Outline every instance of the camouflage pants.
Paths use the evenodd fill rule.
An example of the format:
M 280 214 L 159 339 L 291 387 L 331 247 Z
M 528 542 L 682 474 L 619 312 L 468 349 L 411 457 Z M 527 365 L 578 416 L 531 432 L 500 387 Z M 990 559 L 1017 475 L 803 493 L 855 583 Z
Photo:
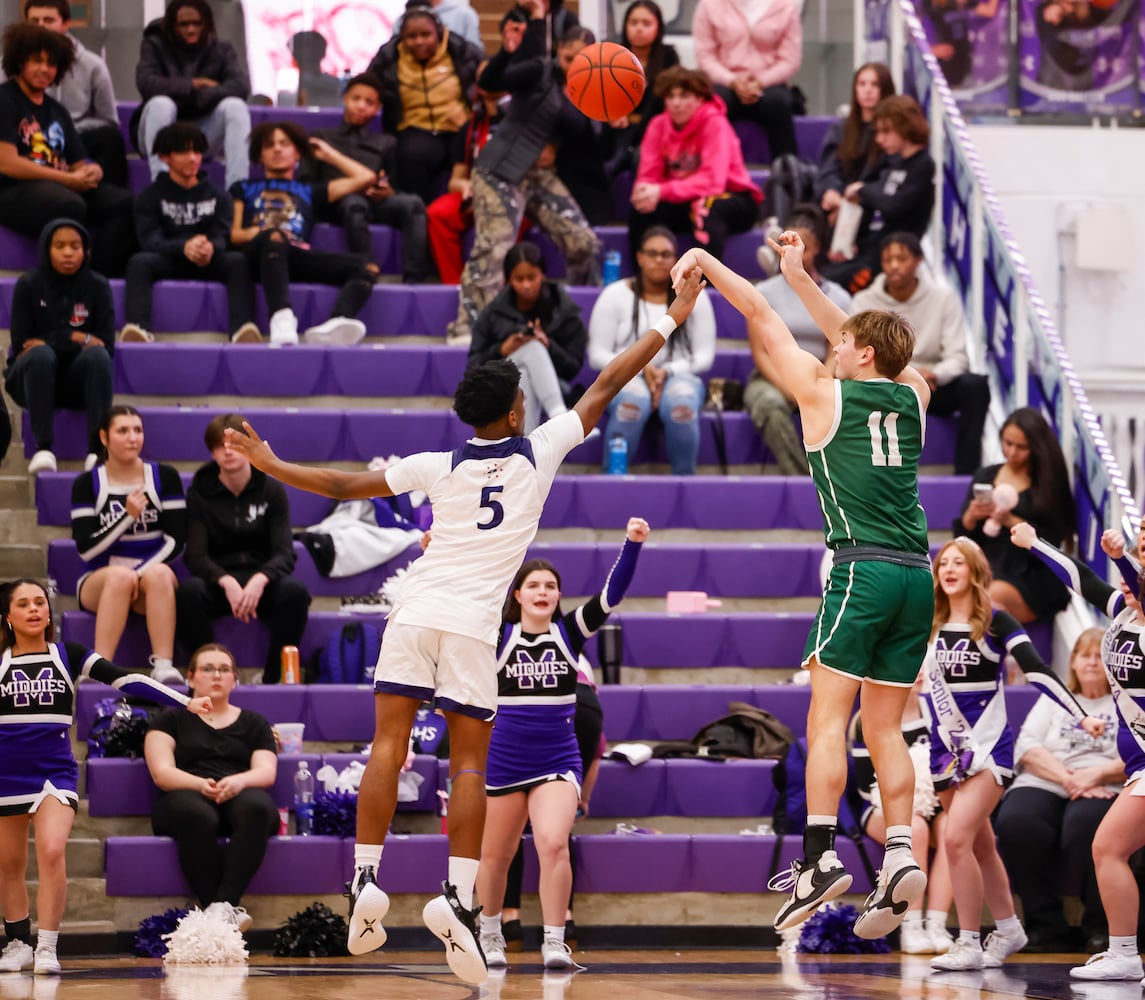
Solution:
M 553 169 L 533 167 L 517 186 L 475 168 L 473 174 L 473 205 L 475 221 L 475 240 L 461 277 L 458 317 L 449 329 L 450 339 L 468 337 L 478 314 L 495 296 L 504 284 L 502 267 L 505 254 L 516 242 L 522 219 L 527 217 L 552 239 L 566 259 L 566 277 L 569 284 L 596 285 L 600 283 L 599 261 L 600 243 L 575 200 Z

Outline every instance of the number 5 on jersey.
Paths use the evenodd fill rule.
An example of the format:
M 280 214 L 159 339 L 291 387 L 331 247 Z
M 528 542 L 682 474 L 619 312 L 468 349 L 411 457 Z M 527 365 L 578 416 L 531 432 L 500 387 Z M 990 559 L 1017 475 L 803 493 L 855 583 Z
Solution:
M 902 467 L 902 460 L 900 450 L 897 424 L 899 416 L 897 412 L 886 413 L 885 417 L 882 411 L 872 411 L 868 418 L 867 425 L 870 433 L 872 450 L 872 464 L 877 467 Z
M 504 509 L 502 503 L 494 498 L 495 494 L 501 493 L 504 489 L 503 485 L 487 486 L 482 489 L 481 493 L 480 508 L 490 510 L 491 516 L 485 523 L 477 522 L 477 530 L 490 530 L 500 525 L 504 519 Z

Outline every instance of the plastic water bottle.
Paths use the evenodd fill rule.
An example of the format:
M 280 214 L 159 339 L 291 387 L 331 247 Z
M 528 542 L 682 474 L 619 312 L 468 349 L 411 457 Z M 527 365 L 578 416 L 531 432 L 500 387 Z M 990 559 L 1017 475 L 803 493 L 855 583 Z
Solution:
M 296 834 L 300 836 L 310 836 L 313 831 L 314 799 L 315 785 L 314 778 L 309 769 L 306 761 L 302 760 L 294 777 L 294 805 Z
M 610 250 L 605 253 L 603 258 L 602 277 L 603 282 L 606 286 L 619 280 L 620 278 L 621 254 L 616 250 Z
M 627 441 L 621 433 L 617 432 L 610 437 L 608 453 L 609 457 L 608 464 L 608 471 L 610 475 L 626 475 L 628 470 L 628 450 Z
M 49 614 L 55 615 L 58 593 L 58 584 L 54 577 L 49 576 L 47 579 L 46 595 L 49 607 Z

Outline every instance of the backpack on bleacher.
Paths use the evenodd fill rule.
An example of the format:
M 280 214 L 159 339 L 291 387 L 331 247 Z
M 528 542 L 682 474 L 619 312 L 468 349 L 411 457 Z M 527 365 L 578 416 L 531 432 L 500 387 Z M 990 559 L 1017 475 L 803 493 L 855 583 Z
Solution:
M 328 684 L 360 684 L 370 682 L 379 655 L 381 640 L 379 631 L 372 624 L 355 621 L 346 624 L 332 635 L 325 646 L 319 650 L 316 657 L 314 682 Z

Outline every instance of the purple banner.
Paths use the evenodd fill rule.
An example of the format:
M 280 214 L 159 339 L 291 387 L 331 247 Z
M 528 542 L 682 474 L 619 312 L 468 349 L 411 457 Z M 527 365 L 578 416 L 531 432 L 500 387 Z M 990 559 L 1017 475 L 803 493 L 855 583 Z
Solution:
M 1091 3 L 1080 0 L 1020 0 L 1019 37 L 1020 80 L 1020 106 L 1024 112 L 1081 111 L 1107 113 L 1131 111 L 1137 104 L 1136 59 L 1138 0 L 1101 0 Z
M 983 290 L 983 319 L 987 353 L 993 360 L 998 378 L 1008 394 L 1014 390 L 1014 318 L 1012 310 L 1017 292 L 1017 278 L 1011 263 L 1009 251 L 990 213 L 986 213 L 984 285 Z
M 964 109 L 979 113 L 1005 112 L 1011 105 L 1009 80 L 1011 71 L 1012 50 L 1009 39 L 1010 0 L 988 0 L 978 3 L 967 0 L 920 0 L 918 11 L 933 52 L 955 97 Z
M 971 282 L 971 252 L 970 213 L 974 180 L 973 173 L 948 122 L 944 118 L 943 202 L 943 217 L 944 259 L 948 276 L 957 283 L 957 291 L 964 302 L 968 299 Z

